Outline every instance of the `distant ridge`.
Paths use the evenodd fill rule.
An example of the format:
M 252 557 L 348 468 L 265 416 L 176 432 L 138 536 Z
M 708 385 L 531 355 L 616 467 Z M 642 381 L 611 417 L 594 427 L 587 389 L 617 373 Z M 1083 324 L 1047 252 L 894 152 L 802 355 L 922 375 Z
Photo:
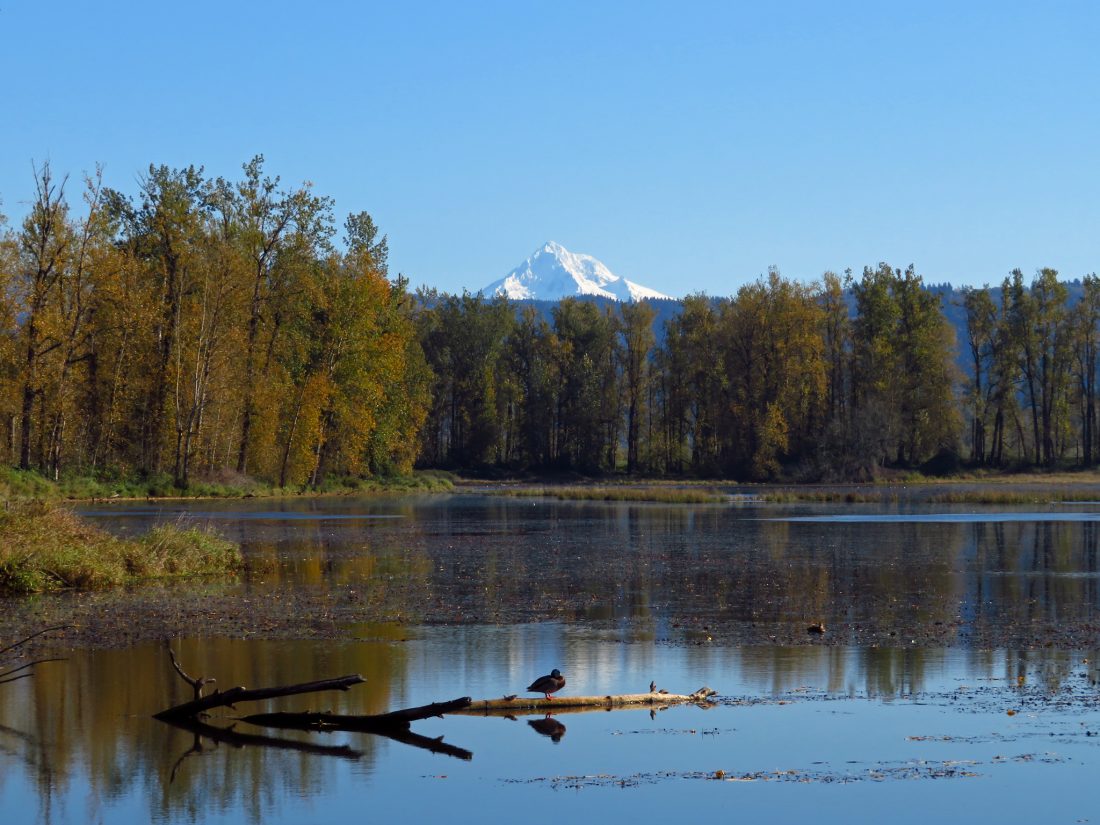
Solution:
M 554 301 L 571 296 L 597 296 L 619 301 L 630 302 L 647 299 L 671 299 L 667 295 L 615 275 L 599 260 L 589 255 L 571 252 L 556 242 L 551 241 L 546 243 L 506 276 L 486 286 L 482 291 L 487 295 L 502 295 L 514 300 L 545 300 Z

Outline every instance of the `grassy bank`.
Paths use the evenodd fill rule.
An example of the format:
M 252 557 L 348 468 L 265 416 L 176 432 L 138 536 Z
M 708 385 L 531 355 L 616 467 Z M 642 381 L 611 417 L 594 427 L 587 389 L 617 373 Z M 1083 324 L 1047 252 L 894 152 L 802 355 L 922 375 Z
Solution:
M 594 485 L 590 486 L 566 486 L 524 487 L 504 489 L 501 494 L 514 497 L 548 497 L 563 500 L 613 501 L 661 502 L 666 503 L 710 503 L 726 501 L 726 496 L 713 491 L 675 487 L 658 487 L 606 485 Z
M 318 487 L 280 487 L 245 476 L 228 475 L 221 479 L 192 481 L 185 487 L 176 486 L 171 477 L 164 475 L 144 479 L 119 477 L 64 476 L 55 482 L 34 471 L 23 471 L 0 467 L 0 499 L 69 500 L 179 498 L 246 498 L 327 494 L 331 495 L 394 492 L 445 492 L 454 488 L 451 474 L 440 472 L 418 472 L 409 475 L 373 478 L 342 478 L 328 479 Z
M 857 491 L 838 489 L 790 489 L 766 491 L 760 494 L 760 499 L 772 503 L 897 503 L 904 501 L 934 504 L 1021 505 L 1100 501 L 1100 485 L 1095 489 L 1061 489 L 1052 485 L 1037 485 L 1029 489 L 1006 488 L 984 483 L 974 483 L 969 489 L 922 489 L 918 486 L 909 486 L 904 489 L 863 490 Z
M 40 502 L 28 502 L 10 505 L 0 512 L 0 593 L 34 593 L 71 587 L 94 588 L 125 584 L 144 579 L 230 573 L 240 569 L 243 563 L 239 547 L 208 530 L 163 524 L 137 539 L 125 539 L 113 536 L 88 523 L 60 505 Z

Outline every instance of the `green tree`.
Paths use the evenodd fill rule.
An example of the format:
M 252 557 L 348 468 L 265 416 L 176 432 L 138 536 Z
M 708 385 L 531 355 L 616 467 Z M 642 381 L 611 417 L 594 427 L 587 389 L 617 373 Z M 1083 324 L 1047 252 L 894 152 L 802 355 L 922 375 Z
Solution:
M 620 308 L 621 320 L 620 331 L 622 338 L 621 354 L 626 416 L 627 472 L 633 474 L 640 469 L 640 454 L 641 424 L 646 413 L 645 406 L 648 395 L 647 389 L 650 378 L 650 366 L 651 352 L 655 342 L 653 323 L 656 314 L 651 305 L 645 302 L 623 303 Z
M 1057 279 L 1057 271 L 1047 268 L 1039 271 L 1027 290 L 1020 269 L 1012 272 L 1010 315 L 1013 333 L 1019 355 L 1026 402 L 1031 414 L 1033 459 L 1036 464 L 1052 464 L 1057 456 L 1055 438 L 1067 412 L 1066 393 L 1070 347 L 1065 322 L 1067 291 Z
M 554 329 L 558 342 L 560 387 L 557 394 L 558 458 L 563 466 L 590 471 L 615 468 L 621 415 L 618 366 L 619 352 L 617 319 L 609 312 L 602 312 L 595 303 L 567 297 L 552 310 Z

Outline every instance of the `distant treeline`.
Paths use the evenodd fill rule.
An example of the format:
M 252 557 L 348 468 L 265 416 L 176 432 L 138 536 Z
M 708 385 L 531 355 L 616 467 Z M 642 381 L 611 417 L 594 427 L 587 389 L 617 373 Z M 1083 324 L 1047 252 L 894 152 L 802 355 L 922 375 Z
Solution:
M 962 417 L 956 393 L 953 334 L 938 301 L 912 269 L 900 272 L 884 264 L 849 283 L 828 272 L 820 283 L 800 284 L 774 272 L 725 299 L 691 296 L 665 324 L 659 344 L 654 328 L 655 310 L 646 303 L 611 305 L 566 298 L 552 309 L 549 321 L 533 307 L 515 308 L 503 299 L 423 295 L 417 321 L 424 353 L 434 374 L 432 406 L 424 429 L 420 459 L 426 465 L 464 468 L 493 466 L 602 472 L 611 471 L 765 479 L 785 473 L 807 478 L 868 476 L 884 463 L 918 466 L 938 454 L 957 451 Z M 856 315 L 849 313 L 846 285 L 854 295 Z
M 0 237 L 0 462 L 45 473 L 167 477 L 182 488 L 192 478 L 256 477 L 277 485 L 321 485 L 326 478 L 402 472 L 413 466 L 473 470 L 613 472 L 740 478 L 866 479 L 885 466 L 943 471 L 959 466 L 1092 465 L 1099 460 L 1096 402 L 1100 280 L 1090 275 L 1068 290 L 1053 270 L 1043 270 L 1028 284 L 1017 270 L 996 289 L 926 288 L 912 266 L 902 271 L 886 264 L 805 284 L 771 273 L 730 296 L 631 304 L 572 299 L 546 306 L 471 295 L 407 294 L 404 279 L 388 277 L 386 240 L 366 212 L 347 217 L 339 247 L 330 199 L 268 177 L 258 156 L 235 182 L 205 176 L 200 168 L 149 167 L 135 198 L 105 187 L 97 174 L 86 181 L 82 218 L 71 215 L 64 184 L 45 165 L 35 174 L 33 203 L 25 220 Z

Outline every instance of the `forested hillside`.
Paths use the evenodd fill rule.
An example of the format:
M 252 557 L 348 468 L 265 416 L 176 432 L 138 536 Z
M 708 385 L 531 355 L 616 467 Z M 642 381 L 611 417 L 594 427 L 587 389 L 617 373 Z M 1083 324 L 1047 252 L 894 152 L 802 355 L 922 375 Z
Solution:
M 85 181 L 80 209 L 70 207 L 73 185 L 43 166 L 36 173 L 28 216 L 0 237 L 0 461 L 49 476 L 166 477 L 183 489 L 195 478 L 257 478 L 278 486 L 318 486 L 328 478 L 385 474 L 417 466 L 482 471 L 564 471 L 758 479 L 849 479 L 873 477 L 882 467 L 1093 465 L 1098 459 L 1096 396 L 1100 282 L 1093 275 L 1067 285 L 1046 269 L 1029 282 L 1017 270 L 995 290 L 926 287 L 917 271 L 880 264 L 855 277 L 829 274 L 809 284 L 773 272 L 728 296 L 634 303 L 581 299 L 545 303 L 408 291 L 387 269 L 387 242 L 367 213 L 350 215 L 338 233 L 330 199 L 268 177 L 258 156 L 232 181 L 205 176 L 201 168 L 150 167 L 133 195 L 106 187 L 98 174 Z

